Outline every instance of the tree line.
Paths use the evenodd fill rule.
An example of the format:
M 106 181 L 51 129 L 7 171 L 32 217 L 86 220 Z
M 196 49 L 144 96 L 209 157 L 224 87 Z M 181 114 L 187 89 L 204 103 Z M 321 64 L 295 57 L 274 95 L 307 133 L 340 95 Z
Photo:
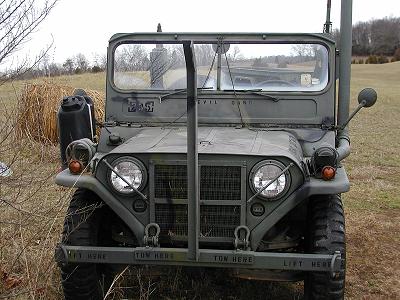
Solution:
M 367 57 L 365 58 L 354 58 L 352 63 L 385 63 L 390 61 L 400 61 L 400 17 L 385 17 L 385 18 L 356 23 L 353 27 L 352 55 L 356 57 Z M 13 78 L 26 79 L 43 76 L 48 77 L 77 74 L 91 72 L 95 73 L 104 71 L 106 68 L 107 60 L 106 55 L 94 55 L 91 62 L 84 54 L 80 53 L 68 58 L 62 63 L 55 62 L 51 58 L 48 49 L 29 67 L 23 66 L 19 66 L 20 70 L 11 73 Z M 138 45 L 124 50 L 117 59 L 117 65 L 124 69 L 123 63 L 129 63 L 139 69 L 146 69 L 151 63 L 145 50 Z M 209 45 L 202 45 L 202 47 L 197 47 L 196 52 L 197 58 L 199 65 L 208 65 L 213 60 L 214 52 Z M 184 66 L 183 53 L 182 49 L 175 47 L 167 47 L 167 56 L 169 61 L 170 67 Z M 234 61 L 241 58 L 239 51 L 234 51 L 227 59 Z M 332 33 L 338 44 L 340 43 L 340 31 L 337 29 Z M 264 61 L 267 58 L 258 58 L 257 64 L 272 63 Z M 0 79 L 5 79 L 5 74 L 0 74 Z M 280 61 L 279 58 L 269 58 L 276 61 Z M 137 64 L 132 64 L 133 61 L 137 61 Z
M 51 47 L 51 44 L 47 46 L 38 53 L 28 58 L 18 60 L 16 55 L 23 45 L 30 40 L 33 33 L 37 30 L 39 26 L 47 17 L 55 6 L 58 0 L 2 0 L 0 4 L 0 85 L 10 80 L 18 78 L 23 74 L 38 67 L 39 64 L 49 51 Z
M 58 63 L 53 60 L 49 54 L 45 54 L 37 64 L 32 68 L 20 73 L 17 79 L 29 79 L 39 77 L 51 77 L 65 75 L 69 75 L 87 73 L 96 73 L 105 71 L 106 67 L 107 61 L 106 55 L 94 55 L 92 62 L 82 53 L 77 54 L 68 58 L 62 63 Z
M 385 18 L 356 23 L 353 27 L 352 34 L 352 52 L 353 56 L 360 56 L 365 58 L 353 59 L 353 63 L 386 63 L 390 61 L 400 61 L 400 17 L 385 17 Z M 79 54 L 74 57 L 68 59 L 62 64 L 50 64 L 48 70 L 50 74 L 75 74 L 85 72 L 99 72 L 105 70 L 106 66 L 106 59 L 105 55 L 95 57 L 91 66 L 83 54 Z M 129 63 L 139 69 L 147 69 L 151 63 L 144 50 L 138 45 L 123 50 L 126 50 L 116 59 L 117 65 L 122 67 L 123 63 Z M 196 52 L 198 65 L 209 65 L 213 58 L 214 52 L 209 45 L 196 46 Z M 183 54 L 183 50 L 178 47 L 167 47 L 167 49 L 170 67 L 184 66 Z M 239 51 L 234 49 L 233 53 L 227 59 L 234 61 L 241 58 Z M 339 46 L 340 38 L 340 34 L 339 30 L 335 30 L 333 34 Z M 281 61 L 278 57 L 272 57 L 276 61 Z M 258 58 L 261 65 L 263 58 Z M 134 60 L 138 64 L 131 64 Z M 300 53 L 299 56 L 308 56 Z
M 352 34 L 352 52 L 353 56 L 388 56 L 390 57 L 400 55 L 400 17 L 387 17 L 380 19 L 375 19 L 363 22 L 359 22 L 353 25 Z M 335 30 L 333 34 L 338 44 L 340 39 L 340 34 L 339 30 Z

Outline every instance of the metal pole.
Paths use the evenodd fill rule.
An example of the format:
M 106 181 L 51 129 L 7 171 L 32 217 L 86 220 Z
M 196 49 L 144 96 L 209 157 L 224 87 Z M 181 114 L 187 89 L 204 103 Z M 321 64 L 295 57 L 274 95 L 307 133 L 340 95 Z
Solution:
M 338 111 L 338 118 L 337 122 L 339 126 L 345 123 L 349 116 L 350 92 L 351 66 L 352 44 L 352 0 L 341 0 L 341 15 L 340 38 L 340 69 L 339 88 Z M 343 130 L 347 133 L 347 127 Z
M 220 53 L 221 49 L 219 45 L 217 52 L 218 50 L 217 57 L 217 90 L 220 90 L 221 88 L 221 77 L 222 69 L 221 71 L 222 59 L 222 54 Z
M 198 126 L 197 103 L 197 80 L 194 49 L 192 40 L 183 44 L 187 71 L 187 169 L 188 191 L 188 260 L 199 260 L 199 246 L 200 224 L 200 208 L 198 178 L 198 153 L 197 136 Z
M 327 11 L 326 22 L 329 23 L 330 23 L 331 7 L 331 0 L 327 0 Z
M 332 26 L 332 22 L 330 21 L 331 11 L 331 0 L 327 0 L 327 8 L 326 21 L 324 25 L 324 33 L 331 33 Z

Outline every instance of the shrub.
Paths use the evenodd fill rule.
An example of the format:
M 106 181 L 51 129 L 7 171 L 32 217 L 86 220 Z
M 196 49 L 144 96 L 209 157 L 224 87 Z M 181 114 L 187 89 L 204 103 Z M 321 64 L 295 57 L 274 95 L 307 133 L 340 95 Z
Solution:
M 380 64 L 384 64 L 389 62 L 388 58 L 386 56 L 382 56 L 382 55 L 378 57 L 378 63 Z
M 25 136 L 30 139 L 42 142 L 47 142 L 58 143 L 58 133 L 56 113 L 60 105 L 60 98 L 74 94 L 74 88 L 69 86 L 64 86 L 58 85 L 52 82 L 44 82 L 42 83 L 27 84 L 19 101 L 15 131 L 20 138 Z M 91 90 L 86 90 L 87 94 L 91 97 L 95 104 L 95 114 L 97 120 L 102 120 L 104 115 L 104 95 L 98 92 Z M 1 277 L 0 282 L 1 285 Z
M 394 61 L 400 61 L 400 48 L 397 48 L 394 53 L 393 58 L 394 59 L 396 60 Z
M 378 59 L 376 55 L 371 55 L 367 58 L 366 63 L 369 64 L 376 64 L 378 63 Z
M 280 62 L 277 67 L 280 68 L 287 68 L 288 63 L 285 61 L 281 62 Z
M 390 62 L 392 63 L 397 61 L 395 57 L 392 57 Z
M 96 65 L 92 67 L 91 70 L 92 73 L 97 73 L 102 71 L 101 67 L 100 67 Z
M 365 62 L 363 58 L 361 58 L 358 60 L 358 64 L 364 64 Z

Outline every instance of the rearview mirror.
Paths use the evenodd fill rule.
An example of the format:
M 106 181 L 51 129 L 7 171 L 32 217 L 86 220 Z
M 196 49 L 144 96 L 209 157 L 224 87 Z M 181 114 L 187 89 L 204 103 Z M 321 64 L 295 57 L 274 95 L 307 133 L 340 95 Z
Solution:
M 366 88 L 359 92 L 358 99 L 359 104 L 363 107 L 369 107 L 373 106 L 376 102 L 377 98 L 377 93 L 374 89 L 370 88 Z
M 343 124 L 342 124 L 337 128 L 340 130 L 344 129 L 346 126 L 355 115 L 364 107 L 369 107 L 373 106 L 376 102 L 377 98 L 377 94 L 375 90 L 371 88 L 365 88 L 359 93 L 358 98 L 359 105 L 358 106 Z
M 216 52 L 219 54 L 224 54 L 229 51 L 230 46 L 231 45 L 226 43 L 223 43 L 219 44 L 212 44 L 212 47 L 215 53 Z

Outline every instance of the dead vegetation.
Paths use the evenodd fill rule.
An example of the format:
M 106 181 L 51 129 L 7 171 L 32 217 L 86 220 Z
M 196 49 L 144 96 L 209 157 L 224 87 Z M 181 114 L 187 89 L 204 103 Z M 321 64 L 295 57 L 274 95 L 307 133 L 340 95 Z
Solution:
M 13 171 L 12 177 L 0 177 L 0 299 L 8 298 L 25 299 L 37 299 L 42 298 L 46 295 L 54 298 L 59 288 L 54 283 L 58 278 L 52 256 L 53 248 L 59 234 L 60 224 L 64 214 L 66 197 L 68 193 L 53 185 L 52 177 L 57 171 L 57 151 L 56 147 L 26 139 L 20 140 L 15 134 L 16 119 L 13 111 L 8 111 L 4 107 L 0 135 L 0 160 L 6 163 Z
M 19 137 L 25 137 L 31 140 L 42 142 L 58 143 L 57 113 L 62 99 L 67 96 L 73 95 L 75 88 L 69 86 L 59 85 L 53 82 L 45 82 L 41 83 L 34 83 L 26 84 L 18 104 L 16 131 Z M 90 90 L 85 90 L 88 95 L 94 100 L 95 114 L 97 120 L 103 120 L 104 112 L 104 95 L 98 91 Z

